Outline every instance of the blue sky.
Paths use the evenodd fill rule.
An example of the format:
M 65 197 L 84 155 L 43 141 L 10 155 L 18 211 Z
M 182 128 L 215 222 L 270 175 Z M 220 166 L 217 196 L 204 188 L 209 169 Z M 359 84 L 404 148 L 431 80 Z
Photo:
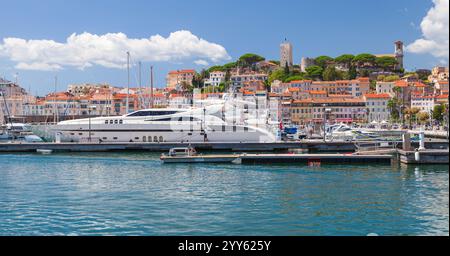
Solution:
M 158 34 L 165 38 L 175 31 L 186 30 L 212 44 L 222 46 L 226 51 L 227 55 L 234 59 L 247 52 L 253 52 L 264 56 L 268 59 L 279 59 L 279 43 L 286 37 L 294 44 L 294 62 L 298 63 L 303 56 L 315 57 L 321 55 L 337 56 L 344 53 L 392 53 L 394 49 L 393 42 L 400 39 L 407 45 L 422 37 L 421 22 L 433 5 L 432 0 L 379 0 L 375 1 L 345 0 L 338 1 L 328 0 L 283 0 L 275 1 L 247 0 L 243 1 L 203 0 L 184 1 L 166 0 L 162 1 L 78 0 L 65 1 L 59 0 L 16 0 L 12 1 L 0 0 L 2 11 L 0 34 L 0 50 L 4 38 L 13 38 L 43 40 L 53 40 L 63 44 L 71 34 L 87 32 L 93 35 L 103 35 L 109 33 L 124 33 L 129 38 L 148 38 Z M 61 65 L 59 69 L 45 71 L 24 69 L 17 66 L 20 61 L 7 54 L 0 55 L 0 76 L 13 80 L 15 72 L 19 73 L 19 80 L 23 87 L 41 95 L 53 90 L 53 79 L 57 74 L 60 90 L 65 89 L 68 83 L 105 82 L 118 86 L 126 86 L 127 77 L 126 70 L 95 64 L 80 70 L 79 66 Z M 147 56 L 143 64 L 144 83 L 148 83 L 148 70 L 150 65 L 155 65 L 155 76 L 158 88 L 164 86 L 166 73 L 171 69 L 192 68 L 200 70 L 203 66 L 194 64 L 196 60 L 204 60 L 211 64 L 221 64 L 229 61 L 223 54 L 217 59 L 213 61 L 214 48 L 211 53 L 200 56 L 197 50 L 191 50 L 187 56 L 178 60 L 176 55 L 167 60 L 156 60 L 151 56 Z M 428 53 L 407 53 L 405 60 L 406 68 L 412 70 L 416 68 L 430 68 L 443 59 Z M 136 83 L 136 68 L 132 72 L 132 82 Z M 139 60 L 140 56 L 132 56 L 135 61 Z M 29 56 L 21 56 L 22 61 Z

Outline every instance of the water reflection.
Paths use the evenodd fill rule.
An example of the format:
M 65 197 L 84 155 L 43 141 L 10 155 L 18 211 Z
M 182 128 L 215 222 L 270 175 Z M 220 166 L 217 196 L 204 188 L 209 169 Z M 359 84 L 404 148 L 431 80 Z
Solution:
M 448 234 L 448 166 L 423 166 L 417 167 L 374 165 L 331 165 L 312 168 L 300 165 L 188 165 L 162 165 L 157 154 L 140 153 L 134 154 L 105 153 L 91 154 L 76 153 L 45 156 L 31 154 L 11 155 L 0 155 L 0 235 L 10 234 L 17 235 L 51 234 L 58 235 L 268 235 L 365 235 L 372 233 L 383 235 L 423 235 Z

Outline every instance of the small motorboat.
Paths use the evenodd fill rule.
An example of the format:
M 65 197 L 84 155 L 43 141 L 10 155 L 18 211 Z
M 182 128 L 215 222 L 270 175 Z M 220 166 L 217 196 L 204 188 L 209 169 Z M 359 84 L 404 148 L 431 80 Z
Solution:
M 53 150 L 47 149 L 37 149 L 36 152 L 42 154 L 47 155 L 53 153 Z
M 170 149 L 169 154 L 161 154 L 160 160 L 164 163 L 228 163 L 241 164 L 241 160 L 238 155 L 199 155 L 195 149 L 191 147 L 175 148 Z

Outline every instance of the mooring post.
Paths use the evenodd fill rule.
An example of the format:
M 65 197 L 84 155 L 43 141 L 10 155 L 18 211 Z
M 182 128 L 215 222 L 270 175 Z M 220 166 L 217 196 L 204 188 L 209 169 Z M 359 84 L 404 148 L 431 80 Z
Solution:
M 408 133 L 404 133 L 403 136 L 403 143 L 402 147 L 404 151 L 411 151 L 411 143 L 410 134 Z
M 425 150 L 425 133 L 422 128 L 421 131 L 419 135 L 419 150 Z

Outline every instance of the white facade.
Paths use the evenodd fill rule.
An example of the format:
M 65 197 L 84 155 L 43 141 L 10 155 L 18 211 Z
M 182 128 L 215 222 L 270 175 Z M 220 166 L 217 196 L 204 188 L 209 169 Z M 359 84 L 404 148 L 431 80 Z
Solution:
M 390 95 L 394 95 L 394 93 L 393 89 L 395 86 L 395 82 L 377 82 L 376 85 L 376 93 L 379 94 L 384 94 L 386 93 Z
M 225 78 L 226 74 L 225 72 L 217 71 L 213 71 L 215 72 L 211 72 L 210 75 L 209 79 L 206 82 L 205 80 L 205 85 L 219 86 L 221 83 L 225 82 Z
M 416 96 L 411 99 L 411 108 L 416 108 L 420 109 L 420 113 L 421 112 L 431 113 L 434 108 L 435 104 L 435 98 L 432 96 Z
M 366 107 L 368 111 L 368 122 L 370 122 L 377 121 L 375 122 L 389 121 L 390 119 L 390 111 L 388 107 L 388 103 L 390 99 L 389 95 L 385 94 L 386 95 L 367 95 L 364 97 L 366 102 Z
M 257 81 L 267 81 L 268 79 L 268 75 L 263 73 L 252 73 L 248 74 L 235 74 L 231 76 L 231 80 L 234 92 L 243 87 L 244 83 L 244 82 Z

